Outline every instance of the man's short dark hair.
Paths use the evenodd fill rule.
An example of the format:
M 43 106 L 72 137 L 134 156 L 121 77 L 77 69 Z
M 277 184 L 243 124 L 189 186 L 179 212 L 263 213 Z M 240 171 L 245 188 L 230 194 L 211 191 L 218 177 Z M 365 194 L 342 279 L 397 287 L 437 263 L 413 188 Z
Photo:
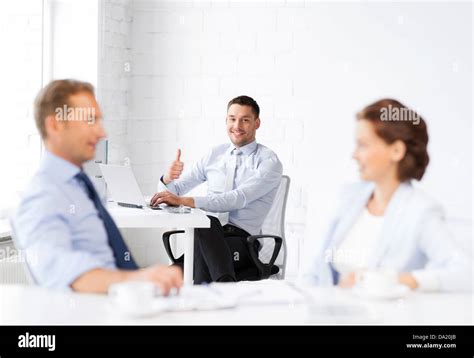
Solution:
M 242 105 L 249 106 L 251 107 L 253 112 L 256 116 L 256 118 L 259 118 L 260 110 L 259 106 L 256 101 L 252 98 L 248 96 L 243 95 L 237 97 L 228 102 L 227 110 L 229 109 L 231 105 L 236 104 Z

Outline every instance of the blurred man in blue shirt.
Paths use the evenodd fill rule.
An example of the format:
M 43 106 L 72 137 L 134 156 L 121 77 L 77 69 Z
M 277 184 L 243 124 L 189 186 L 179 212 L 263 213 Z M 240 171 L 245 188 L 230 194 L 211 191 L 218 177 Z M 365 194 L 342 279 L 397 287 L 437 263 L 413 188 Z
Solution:
M 110 284 L 130 280 L 141 280 L 154 282 L 165 294 L 172 288 L 181 286 L 183 274 L 179 268 L 158 265 L 142 269 L 138 268 L 119 231 L 100 199 L 90 180 L 83 171 L 82 164 L 94 158 L 96 145 L 106 135 L 102 126 L 102 115 L 95 98 L 93 88 L 90 84 L 73 80 L 58 80 L 52 82 L 42 89 L 35 101 L 35 120 L 46 149 L 39 169 L 26 190 L 13 221 L 18 248 L 25 251 L 31 273 L 35 281 L 42 286 L 54 288 L 69 288 L 83 292 L 106 292 Z

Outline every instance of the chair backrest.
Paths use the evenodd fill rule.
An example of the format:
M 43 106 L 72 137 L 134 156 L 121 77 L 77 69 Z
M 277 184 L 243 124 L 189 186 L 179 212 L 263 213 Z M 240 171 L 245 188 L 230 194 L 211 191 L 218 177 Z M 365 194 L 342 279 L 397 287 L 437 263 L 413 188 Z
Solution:
M 284 279 L 285 275 L 287 256 L 287 248 L 285 234 L 285 219 L 286 207 L 290 183 L 290 179 L 287 175 L 283 175 L 272 205 L 263 223 L 261 233 L 263 235 L 276 235 L 281 237 L 283 241 L 282 247 L 274 264 L 279 267 L 279 272 L 271 277 L 277 279 Z M 274 241 L 269 239 L 264 239 L 260 241 L 263 245 L 259 253 L 259 259 L 263 262 L 268 262 L 273 252 Z

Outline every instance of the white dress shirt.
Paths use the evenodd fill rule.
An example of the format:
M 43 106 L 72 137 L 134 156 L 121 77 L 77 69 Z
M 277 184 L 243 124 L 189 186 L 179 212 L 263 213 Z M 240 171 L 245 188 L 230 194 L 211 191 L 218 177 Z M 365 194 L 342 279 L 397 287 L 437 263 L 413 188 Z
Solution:
M 239 148 L 241 152 L 238 156 L 232 190 L 226 191 L 227 166 L 232 165 L 234 146 L 230 144 L 225 144 L 215 147 L 204 157 L 197 161 L 190 172 L 184 175 L 178 180 L 173 181 L 166 186 L 160 181 L 160 189 L 168 190 L 173 193 L 182 196 L 201 183 L 208 182 L 207 196 L 198 196 L 193 198 L 196 207 L 211 213 L 229 213 L 229 222 L 245 230 L 253 235 L 260 233 L 262 224 L 272 204 L 281 181 L 282 171 L 282 165 L 275 153 L 266 147 L 255 141 Z

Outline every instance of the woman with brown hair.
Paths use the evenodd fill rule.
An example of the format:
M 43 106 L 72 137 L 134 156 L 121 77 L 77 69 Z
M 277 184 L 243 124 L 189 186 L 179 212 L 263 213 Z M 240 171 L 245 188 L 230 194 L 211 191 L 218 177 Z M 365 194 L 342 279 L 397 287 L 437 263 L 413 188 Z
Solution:
M 472 282 L 470 258 L 456 246 L 446 224 L 442 207 L 424 192 L 411 184 L 411 180 L 421 180 L 429 162 L 429 156 L 427 151 L 428 137 L 426 122 L 415 112 L 394 99 L 383 99 L 368 106 L 357 114 L 356 148 L 353 157 L 358 163 L 362 182 L 350 187 L 343 196 L 341 206 L 319 248 L 308 276 L 315 283 L 321 285 L 336 284 L 342 287 L 353 287 L 364 272 L 376 270 L 395 273 L 397 282 L 411 288 L 428 291 L 455 291 L 472 289 Z

